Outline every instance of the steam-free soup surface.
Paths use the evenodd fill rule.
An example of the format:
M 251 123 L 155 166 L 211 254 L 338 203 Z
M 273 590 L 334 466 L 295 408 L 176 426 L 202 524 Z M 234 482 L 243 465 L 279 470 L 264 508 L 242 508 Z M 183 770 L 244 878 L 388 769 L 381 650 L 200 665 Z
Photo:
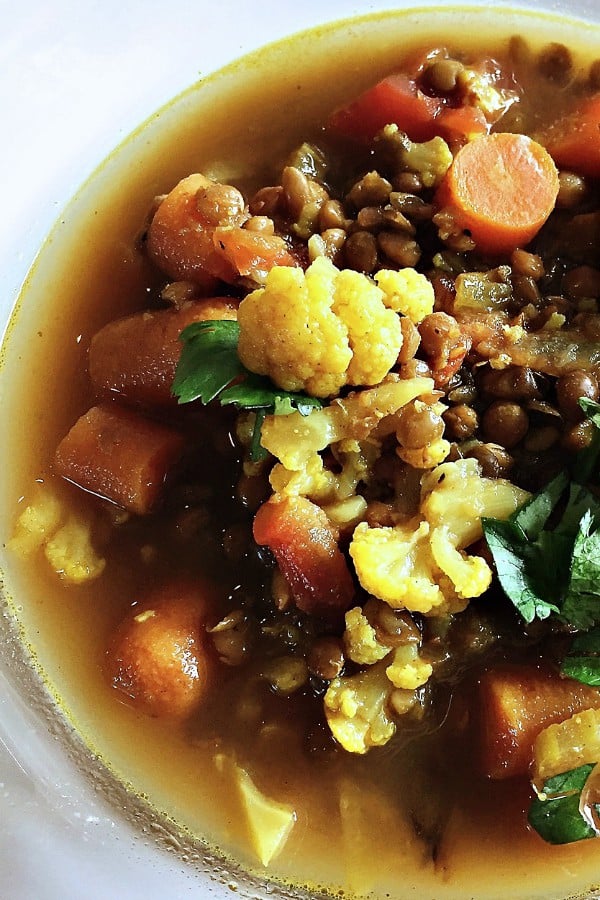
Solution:
M 336 138 L 323 138 L 322 126 L 332 111 L 390 72 L 401 70 L 417 48 L 449 48 L 451 54 L 510 61 L 522 87 L 526 132 L 541 130 L 569 103 L 576 72 L 586 77 L 593 59 L 574 27 L 526 16 L 510 17 L 447 12 L 389 16 L 324 30 L 267 50 L 190 92 L 152 121 L 97 172 L 58 224 L 27 283 L 7 345 L 4 376 L 13 389 L 3 416 L 12 462 L 10 482 L 3 485 L 4 530 L 9 535 L 20 510 L 35 497 L 35 480 L 50 484 L 64 506 L 98 523 L 106 567 L 100 578 L 81 585 L 67 584 L 50 571 L 41 553 L 26 566 L 7 555 L 4 568 L 25 637 L 68 718 L 118 779 L 193 838 L 200 836 L 247 867 L 262 872 L 241 802 L 236 771 L 245 770 L 261 793 L 295 811 L 295 822 L 283 849 L 265 871 L 268 876 L 334 890 L 397 897 L 561 897 L 590 886 L 600 858 L 595 840 L 562 847 L 547 846 L 525 824 L 532 792 L 527 777 L 494 782 L 480 774 L 471 721 L 478 681 L 489 660 L 472 649 L 492 631 L 506 636 L 494 659 L 518 664 L 540 658 L 497 591 L 473 603 L 453 632 L 452 651 L 469 661 L 436 687 L 435 698 L 424 719 L 401 725 L 387 746 L 357 756 L 336 746 L 324 720 L 322 700 L 327 680 L 311 675 L 296 692 L 277 691 L 272 672 L 278 659 L 304 652 L 306 619 L 272 609 L 272 562 L 250 536 L 257 499 L 240 500 L 241 448 L 233 411 L 196 408 L 187 421 L 197 436 L 194 462 L 152 515 L 121 519 L 119 511 L 57 478 L 52 469 L 55 449 L 75 420 L 96 402 L 86 370 L 90 338 L 106 323 L 136 310 L 159 307 L 166 278 L 149 259 L 141 240 L 156 198 L 193 171 L 239 187 L 248 198 L 263 185 L 275 185 L 287 157 L 304 141 L 336 145 Z M 212 625 L 234 610 L 248 615 L 254 644 L 243 664 L 218 664 L 207 702 L 177 723 L 146 715 L 115 688 L 107 671 L 107 653 L 121 620 L 159 585 L 193 582 L 214 611 Z M 555 40 L 573 45 L 574 69 L 564 83 L 538 63 L 540 48 Z M 334 149 L 351 172 L 363 152 L 351 144 Z M 238 284 L 228 292 L 236 301 L 244 291 Z M 477 34 L 477 44 L 465 44 L 465 34 Z M 516 32 L 528 43 L 508 44 Z

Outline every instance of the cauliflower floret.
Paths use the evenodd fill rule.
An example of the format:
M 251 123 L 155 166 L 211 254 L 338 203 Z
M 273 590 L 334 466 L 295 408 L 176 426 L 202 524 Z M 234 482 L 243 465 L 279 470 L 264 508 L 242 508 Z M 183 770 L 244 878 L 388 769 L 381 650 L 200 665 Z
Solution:
M 434 311 L 434 293 L 433 286 L 425 276 L 412 268 L 404 268 L 397 271 L 382 269 L 374 277 L 377 284 L 384 293 L 384 302 L 387 307 L 408 317 L 414 324 L 418 324 L 426 316 Z
M 382 659 L 389 654 L 391 647 L 378 640 L 377 634 L 360 607 L 355 607 L 345 613 L 345 630 L 343 638 L 347 658 L 359 664 L 371 665 Z
M 344 749 L 352 753 L 364 754 L 372 747 L 381 746 L 387 743 L 395 732 L 396 726 L 388 711 L 389 699 L 394 688 L 386 674 L 386 662 L 384 660 L 355 675 L 338 677 L 331 682 L 324 698 L 325 711 L 328 724 L 334 736 Z
M 360 582 L 367 591 L 395 608 L 402 607 L 428 615 L 436 615 L 465 608 L 465 600 L 482 595 L 491 583 L 491 570 L 483 558 L 468 555 L 463 549 L 482 536 L 481 516 L 506 518 L 527 499 L 528 494 L 505 480 L 482 478 L 477 460 L 467 459 L 440 465 L 423 477 L 419 514 L 412 519 L 392 527 L 371 528 L 364 521 L 356 527 L 349 550 Z
M 91 538 L 92 526 L 79 515 L 66 510 L 54 492 L 46 485 L 40 485 L 31 503 L 23 510 L 16 524 L 14 534 L 8 544 L 8 548 L 22 557 L 27 557 L 42 549 L 51 568 L 62 578 L 69 583 L 78 584 L 97 578 L 105 569 L 105 559 L 99 556 L 93 547 Z
M 396 688 L 413 691 L 425 684 L 432 675 L 433 669 L 430 664 L 421 659 L 416 644 L 410 643 L 397 648 L 394 652 L 392 662 L 386 668 L 386 676 Z
M 385 125 L 380 137 L 394 148 L 398 164 L 406 170 L 417 173 L 420 177 L 425 187 L 429 188 L 437 186 L 442 180 L 453 160 L 452 153 L 443 138 L 437 136 L 426 142 L 421 143 L 413 142 L 400 130 L 396 124 Z
M 261 429 L 261 444 L 289 470 L 300 471 L 308 465 L 312 456 L 330 445 L 350 440 L 361 441 L 368 440 L 373 431 L 383 419 L 396 413 L 399 409 L 419 396 L 431 395 L 434 385 L 432 378 L 419 377 L 403 380 L 390 375 L 388 380 L 373 388 L 352 394 L 340 401 L 335 401 L 325 408 L 313 411 L 308 417 L 296 412 L 283 416 L 266 416 Z
M 507 518 L 528 499 L 529 494 L 505 479 L 491 479 L 482 477 L 479 463 L 473 457 L 449 463 L 445 463 L 425 474 L 422 480 L 421 511 L 432 527 L 445 526 L 454 545 L 459 548 L 467 547 L 482 536 L 481 516 L 503 519 Z
M 374 385 L 380 382 L 396 362 L 402 343 L 402 333 L 398 315 L 384 305 L 383 293 L 367 276 L 348 270 L 340 271 L 326 257 L 318 257 L 306 271 L 291 267 L 274 267 L 268 275 L 265 287 L 252 292 L 241 303 L 238 312 L 240 331 L 238 350 L 241 361 L 251 371 L 268 376 L 281 388 L 291 391 L 303 390 L 314 396 L 325 397 L 336 395 L 344 385 Z
M 427 522 L 413 519 L 393 527 L 370 527 L 365 523 L 360 523 L 355 529 L 350 547 L 350 551 L 359 581 L 366 591 L 384 601 L 394 608 L 405 608 L 413 612 L 428 613 L 445 603 L 445 598 L 436 579 L 438 569 L 432 556 L 429 543 L 430 526 Z

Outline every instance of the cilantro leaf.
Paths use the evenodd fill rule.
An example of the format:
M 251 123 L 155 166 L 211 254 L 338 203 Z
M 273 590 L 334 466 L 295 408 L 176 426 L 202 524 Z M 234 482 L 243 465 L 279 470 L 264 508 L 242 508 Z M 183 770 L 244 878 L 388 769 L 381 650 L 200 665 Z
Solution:
M 544 784 L 542 792 L 532 801 L 528 816 L 529 823 L 544 840 L 552 844 L 564 844 L 596 837 L 596 833 L 586 821 L 579 810 L 580 795 L 591 772 L 595 768 L 594 764 L 587 764 L 551 778 Z
M 239 324 L 232 320 L 194 322 L 185 328 L 180 335 L 183 346 L 172 387 L 172 393 L 177 397 L 179 405 L 199 399 L 205 404 L 209 403 L 232 382 L 246 372 L 237 354 L 237 346 L 239 335 Z
M 596 627 L 590 631 L 577 636 L 574 640 L 568 654 L 563 661 L 561 668 L 563 674 L 580 682 L 591 686 L 600 687 L 600 627 Z
M 526 539 L 535 540 L 546 524 L 551 514 L 558 503 L 569 483 L 567 472 L 561 472 L 547 484 L 544 489 L 531 497 L 511 518 L 514 523 L 523 533 Z
M 600 623 L 600 529 L 594 526 L 594 519 L 591 511 L 587 509 L 582 518 L 574 544 L 570 569 L 570 579 L 561 611 L 562 617 L 578 630 L 585 630 Z
M 238 356 L 239 324 L 234 320 L 212 320 L 193 323 L 185 328 L 180 335 L 183 346 L 172 387 L 172 392 L 180 404 L 201 400 L 205 405 L 218 398 L 221 405 L 233 404 L 240 408 L 257 410 L 250 448 L 251 460 L 256 461 L 267 455 L 260 444 L 262 424 L 266 414 L 288 414 L 298 410 L 303 417 L 324 405 L 322 400 L 301 393 L 287 392 L 278 388 L 267 378 L 252 373 L 243 365 Z
M 546 564 L 544 543 L 528 542 L 522 532 L 511 519 L 505 521 L 482 517 L 482 525 L 485 538 L 493 556 L 499 581 L 506 594 L 513 603 L 526 623 L 530 624 L 535 618 L 544 619 L 553 613 L 559 613 L 559 608 L 553 600 L 556 592 L 556 581 Z

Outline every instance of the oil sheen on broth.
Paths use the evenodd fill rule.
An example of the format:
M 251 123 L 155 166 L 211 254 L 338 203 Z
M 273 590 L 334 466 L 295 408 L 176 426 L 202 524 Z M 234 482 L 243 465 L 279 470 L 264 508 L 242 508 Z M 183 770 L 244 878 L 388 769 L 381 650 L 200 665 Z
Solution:
M 442 898 L 564 896 L 590 884 L 600 856 L 594 841 L 560 848 L 545 846 L 522 826 L 528 790 L 505 782 L 490 785 L 473 777 L 467 749 L 448 737 L 450 725 L 468 709 L 468 689 L 457 688 L 453 701 L 438 716 L 448 722 L 413 743 L 399 740 L 361 757 L 325 751 L 323 736 L 313 723 L 309 699 L 294 695 L 285 701 L 265 691 L 258 710 L 256 697 L 232 670 L 214 701 L 192 723 L 179 730 L 142 715 L 118 700 L 102 673 L 106 643 L 132 601 L 160 578 L 188 571 L 215 583 L 224 597 L 267 590 L 254 563 L 242 557 L 223 575 L 221 536 L 234 507 L 236 453 L 226 432 L 209 428 L 201 466 L 220 494 L 208 500 L 209 518 L 192 550 L 175 531 L 166 540 L 152 520 L 130 526 L 117 546 L 111 545 L 105 575 L 85 587 L 65 587 L 42 566 L 22 570 L 10 557 L 5 560 L 6 581 L 18 603 L 23 632 L 63 709 L 81 734 L 121 780 L 191 835 L 201 835 L 249 868 L 257 868 L 234 793 L 214 758 L 232 753 L 249 768 L 257 785 L 268 795 L 295 807 L 297 820 L 287 844 L 267 873 L 284 880 L 400 898 L 413 895 Z M 5 351 L 4 376 L 14 386 L 3 416 L 13 462 L 10 483 L 2 484 L 3 529 L 9 534 L 21 496 L 28 500 L 35 478 L 46 478 L 54 447 L 92 401 L 85 374 L 88 340 L 104 323 L 143 306 L 163 281 L 135 246 L 153 199 L 194 170 L 234 183 L 246 192 L 272 182 L 284 158 L 303 140 L 314 137 L 330 110 L 400 66 L 412 46 L 465 47 L 465 34 L 478 34 L 477 54 L 502 58 L 508 35 L 518 33 L 535 42 L 556 39 L 579 47 L 578 28 L 523 15 L 492 18 L 491 13 L 425 12 L 385 16 L 323 30 L 268 49 L 189 92 L 157 116 L 99 170 L 68 209 L 47 243 L 25 288 Z M 93 501 L 66 483 L 58 488 L 66 503 L 88 510 Z M 541 116 L 556 97 L 533 81 Z

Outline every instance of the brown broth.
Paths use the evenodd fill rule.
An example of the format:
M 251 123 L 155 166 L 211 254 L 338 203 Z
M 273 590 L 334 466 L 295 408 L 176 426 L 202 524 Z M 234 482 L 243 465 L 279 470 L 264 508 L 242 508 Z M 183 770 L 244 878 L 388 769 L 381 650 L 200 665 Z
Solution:
M 226 701 L 180 731 L 136 712 L 118 700 L 102 674 L 104 652 L 112 629 L 146 585 L 173 564 L 158 551 L 158 561 L 144 574 L 138 545 L 159 541 L 150 524 L 119 548 L 105 577 L 83 588 L 65 587 L 40 564 L 31 569 L 6 556 L 2 567 L 24 636 L 63 712 L 117 777 L 190 835 L 201 835 L 249 868 L 256 868 L 234 794 L 214 762 L 216 752 L 234 753 L 268 795 L 295 805 L 298 821 L 284 850 L 267 873 L 279 879 L 383 897 L 563 897 L 589 887 L 600 862 L 600 848 L 592 842 L 557 849 L 545 845 L 525 827 L 526 789 L 484 783 L 473 778 L 464 745 L 452 750 L 449 726 L 406 747 L 396 744 L 359 758 L 344 754 L 306 753 L 305 735 L 312 721 L 305 700 L 264 697 L 260 716 L 253 716 L 251 696 L 234 728 L 232 706 Z M 134 245 L 153 198 L 190 172 L 200 170 L 248 187 L 259 185 L 332 108 L 395 68 L 410 44 L 435 46 L 457 33 L 478 34 L 478 52 L 492 52 L 514 32 L 578 46 L 579 28 L 522 14 L 506 16 L 474 11 L 438 12 L 433 35 L 430 12 L 385 15 L 322 30 L 271 47 L 194 88 L 156 115 L 96 172 L 64 214 L 41 253 L 24 289 L 3 353 L 4 406 L 3 423 L 12 470 L 1 486 L 2 531 L 5 539 L 36 478 L 45 477 L 55 445 L 92 399 L 85 375 L 86 351 L 91 336 L 103 323 L 143 305 L 157 278 Z M 66 484 L 61 489 L 67 503 L 89 509 L 93 501 Z M 241 685 L 233 680 L 224 687 L 225 697 L 238 697 Z M 228 575 L 218 589 L 225 595 L 237 587 Z M 262 719 L 273 724 L 269 730 L 257 726 Z

